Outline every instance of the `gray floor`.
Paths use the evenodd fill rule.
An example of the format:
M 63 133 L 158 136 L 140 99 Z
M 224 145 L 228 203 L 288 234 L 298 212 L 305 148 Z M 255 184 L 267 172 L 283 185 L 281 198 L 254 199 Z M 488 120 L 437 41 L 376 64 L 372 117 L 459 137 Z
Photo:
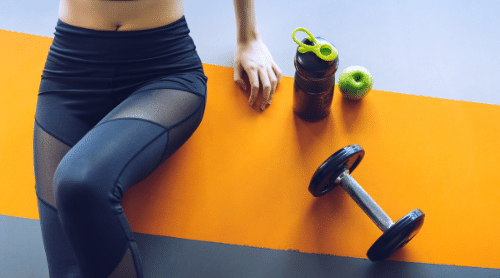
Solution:
M 500 269 L 490 269 L 389 261 L 372 263 L 368 260 L 362 259 L 302 253 L 291 251 L 285 251 L 189 240 L 135 233 L 136 239 L 144 261 L 144 270 L 147 278 L 174 277 L 205 278 L 210 277 L 225 278 L 242 277 L 282 277 L 286 278 L 317 277 L 406 277 L 410 278 L 415 277 L 500 277 Z M 0 215 L 0 277 L 38 277 L 42 278 L 49 277 L 45 260 L 39 225 L 40 221 Z
M 293 57 L 297 47 L 290 36 L 296 27 L 306 27 L 316 36 L 321 36 L 332 42 L 339 51 L 340 64 L 337 79 L 341 71 L 351 65 L 365 66 L 374 76 L 374 89 L 417 95 L 500 105 L 500 88 L 496 85 L 498 78 L 500 35 L 500 0 L 457 1 L 445 0 L 377 1 L 323 0 L 310 2 L 291 0 L 272 1 L 256 0 L 257 20 L 262 37 L 285 76 L 294 76 Z M 500 277 L 500 270 L 397 262 L 386 262 L 373 264 L 366 260 L 246 247 L 137 234 L 137 239 L 145 260 L 145 267 L 149 277 L 253 277 L 421 277 Z M 202 61 L 210 64 L 232 66 L 236 30 L 234 11 L 231 0 L 205 1 L 185 0 L 185 14 Z M 48 277 L 38 221 L 0 215 L 0 277 Z M 16 0 L 1 0 L 0 5 L 0 29 L 52 37 L 57 19 L 58 1 Z

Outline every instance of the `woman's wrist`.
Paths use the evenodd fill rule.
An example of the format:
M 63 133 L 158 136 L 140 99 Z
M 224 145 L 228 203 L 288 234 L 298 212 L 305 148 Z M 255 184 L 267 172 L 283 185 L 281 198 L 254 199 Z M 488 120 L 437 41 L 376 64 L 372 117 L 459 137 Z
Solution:
M 259 36 L 256 20 L 254 3 L 253 0 L 233 0 L 234 4 L 236 18 L 237 28 L 237 44 L 243 44 L 260 39 L 260 34 Z

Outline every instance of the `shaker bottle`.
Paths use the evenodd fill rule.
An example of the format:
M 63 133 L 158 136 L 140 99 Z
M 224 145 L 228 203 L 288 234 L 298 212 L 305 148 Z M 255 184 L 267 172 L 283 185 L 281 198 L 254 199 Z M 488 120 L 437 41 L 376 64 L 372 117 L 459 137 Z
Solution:
M 333 98 L 335 81 L 335 73 L 339 63 L 337 50 L 331 43 L 320 37 L 314 37 L 309 31 L 304 28 L 297 28 L 293 33 L 293 39 L 299 46 L 297 49 L 294 61 L 296 71 L 294 79 L 294 112 L 302 119 L 306 121 L 313 122 L 319 121 L 329 115 Z M 309 35 L 300 42 L 295 38 L 295 34 L 299 31 L 305 32 Z

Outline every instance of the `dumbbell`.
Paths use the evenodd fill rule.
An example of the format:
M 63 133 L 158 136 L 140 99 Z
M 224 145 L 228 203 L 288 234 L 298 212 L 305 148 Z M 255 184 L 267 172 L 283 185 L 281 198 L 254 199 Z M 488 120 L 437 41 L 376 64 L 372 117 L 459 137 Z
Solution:
M 383 233 L 370 248 L 367 253 L 368 258 L 372 261 L 381 261 L 388 258 L 398 249 L 406 245 L 419 231 L 422 227 L 425 215 L 419 208 L 412 211 L 395 223 L 391 219 L 362 188 L 354 179 L 350 174 L 354 171 L 364 157 L 365 151 L 358 145 L 352 145 L 343 148 L 333 154 L 317 169 L 312 178 L 308 190 L 316 197 L 322 196 L 333 189 L 339 184 L 363 210 L 368 216 L 378 227 Z

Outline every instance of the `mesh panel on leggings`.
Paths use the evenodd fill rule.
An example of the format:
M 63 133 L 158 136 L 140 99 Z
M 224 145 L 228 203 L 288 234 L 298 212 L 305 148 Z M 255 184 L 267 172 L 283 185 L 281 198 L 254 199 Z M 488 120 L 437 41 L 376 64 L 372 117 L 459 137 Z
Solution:
M 144 91 L 130 96 L 116 107 L 105 117 L 101 120 L 98 124 L 117 118 L 126 118 L 130 117 L 150 120 L 168 128 L 177 124 L 190 117 L 193 112 L 199 107 L 203 100 L 200 96 L 184 91 L 165 89 L 160 89 L 152 91 Z
M 189 139 L 201 122 L 204 113 L 205 103 L 204 98 L 196 94 L 178 90 L 164 89 L 160 89 L 152 91 L 144 92 L 133 95 L 124 101 L 97 124 L 100 124 L 118 118 L 127 118 L 131 117 L 145 119 L 155 122 L 167 128 L 169 136 L 168 143 L 162 162 L 172 154 Z
M 53 190 L 53 177 L 56 169 L 59 163 L 67 152 L 71 149 L 71 147 L 63 143 L 43 130 L 37 123 L 35 123 L 34 132 L 33 148 L 36 191 L 39 198 L 56 208 L 55 196 Z
M 118 266 L 117 266 L 113 272 L 108 278 L 138 278 L 137 272 L 135 268 L 134 262 L 131 250 L 129 249 L 128 248 L 122 260 Z

